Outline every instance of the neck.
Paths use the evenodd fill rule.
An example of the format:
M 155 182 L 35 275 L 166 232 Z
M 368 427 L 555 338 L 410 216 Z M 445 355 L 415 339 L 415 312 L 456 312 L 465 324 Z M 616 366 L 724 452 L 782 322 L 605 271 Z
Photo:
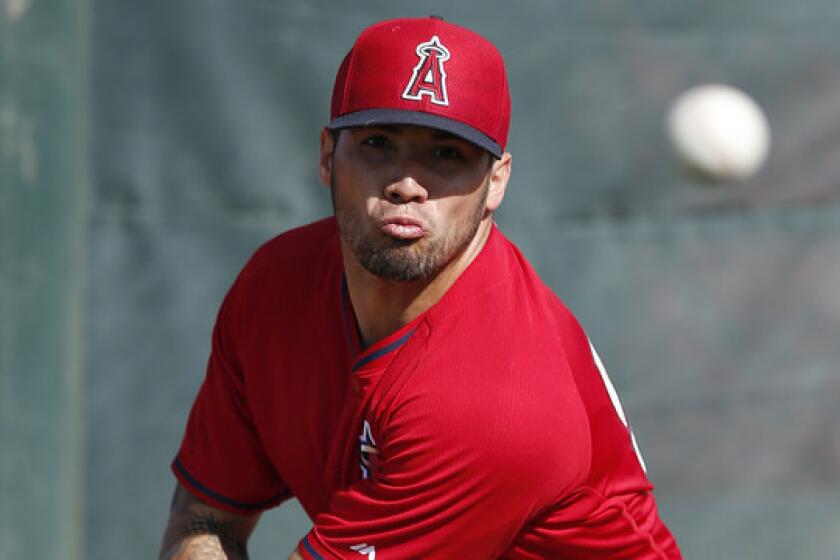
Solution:
M 480 252 L 486 243 L 492 227 L 491 218 L 487 217 L 481 223 L 475 235 L 468 246 L 431 279 L 406 282 L 400 282 L 383 279 L 372 274 L 361 266 L 350 248 L 342 240 L 342 253 L 349 294 L 364 342 L 366 346 L 373 344 L 409 323 L 437 303 Z

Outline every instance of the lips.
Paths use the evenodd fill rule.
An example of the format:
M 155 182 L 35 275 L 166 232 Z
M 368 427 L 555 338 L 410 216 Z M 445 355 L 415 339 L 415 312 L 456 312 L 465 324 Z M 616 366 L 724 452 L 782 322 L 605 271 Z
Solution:
M 426 235 L 426 229 L 422 221 L 409 217 L 392 217 L 379 220 L 380 230 L 387 236 L 397 239 L 403 239 L 407 240 L 420 238 Z

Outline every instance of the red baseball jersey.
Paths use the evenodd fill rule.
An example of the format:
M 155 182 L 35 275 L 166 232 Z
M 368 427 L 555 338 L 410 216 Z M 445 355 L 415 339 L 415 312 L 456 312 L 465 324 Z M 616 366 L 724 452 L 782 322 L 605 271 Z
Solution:
M 296 496 L 315 526 L 300 542 L 298 551 L 307 559 L 496 559 L 681 558 L 676 543 L 659 517 L 649 482 L 614 391 L 584 331 L 558 298 L 544 285 L 513 244 L 495 226 L 484 248 L 438 303 L 409 324 L 367 348 L 363 347 L 345 284 L 336 222 L 329 219 L 282 234 L 260 248 L 245 266 L 223 302 L 214 331 L 207 376 L 196 399 L 173 470 L 180 482 L 205 503 L 235 513 L 254 513 Z

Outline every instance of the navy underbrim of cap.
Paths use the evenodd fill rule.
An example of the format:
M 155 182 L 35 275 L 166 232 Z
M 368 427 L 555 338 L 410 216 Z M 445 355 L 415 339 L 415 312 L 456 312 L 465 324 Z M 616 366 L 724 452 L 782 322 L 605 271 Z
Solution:
M 500 158 L 502 154 L 499 144 L 482 132 L 464 123 L 434 114 L 414 111 L 391 109 L 371 109 L 345 114 L 334 119 L 329 123 L 328 128 L 337 129 L 352 127 L 383 125 L 413 125 L 433 128 L 445 131 L 460 137 L 491 153 L 495 158 Z

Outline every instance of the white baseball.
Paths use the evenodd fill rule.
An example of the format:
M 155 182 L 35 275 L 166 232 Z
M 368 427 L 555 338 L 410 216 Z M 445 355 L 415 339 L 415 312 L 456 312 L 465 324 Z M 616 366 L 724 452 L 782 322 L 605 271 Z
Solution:
M 749 95 L 731 86 L 719 84 L 706 84 L 691 88 L 680 95 L 672 103 L 667 116 L 667 130 L 676 152 L 683 162 L 695 171 L 714 180 L 743 180 L 753 176 L 766 160 L 770 144 L 770 130 L 766 116 L 758 104 Z

